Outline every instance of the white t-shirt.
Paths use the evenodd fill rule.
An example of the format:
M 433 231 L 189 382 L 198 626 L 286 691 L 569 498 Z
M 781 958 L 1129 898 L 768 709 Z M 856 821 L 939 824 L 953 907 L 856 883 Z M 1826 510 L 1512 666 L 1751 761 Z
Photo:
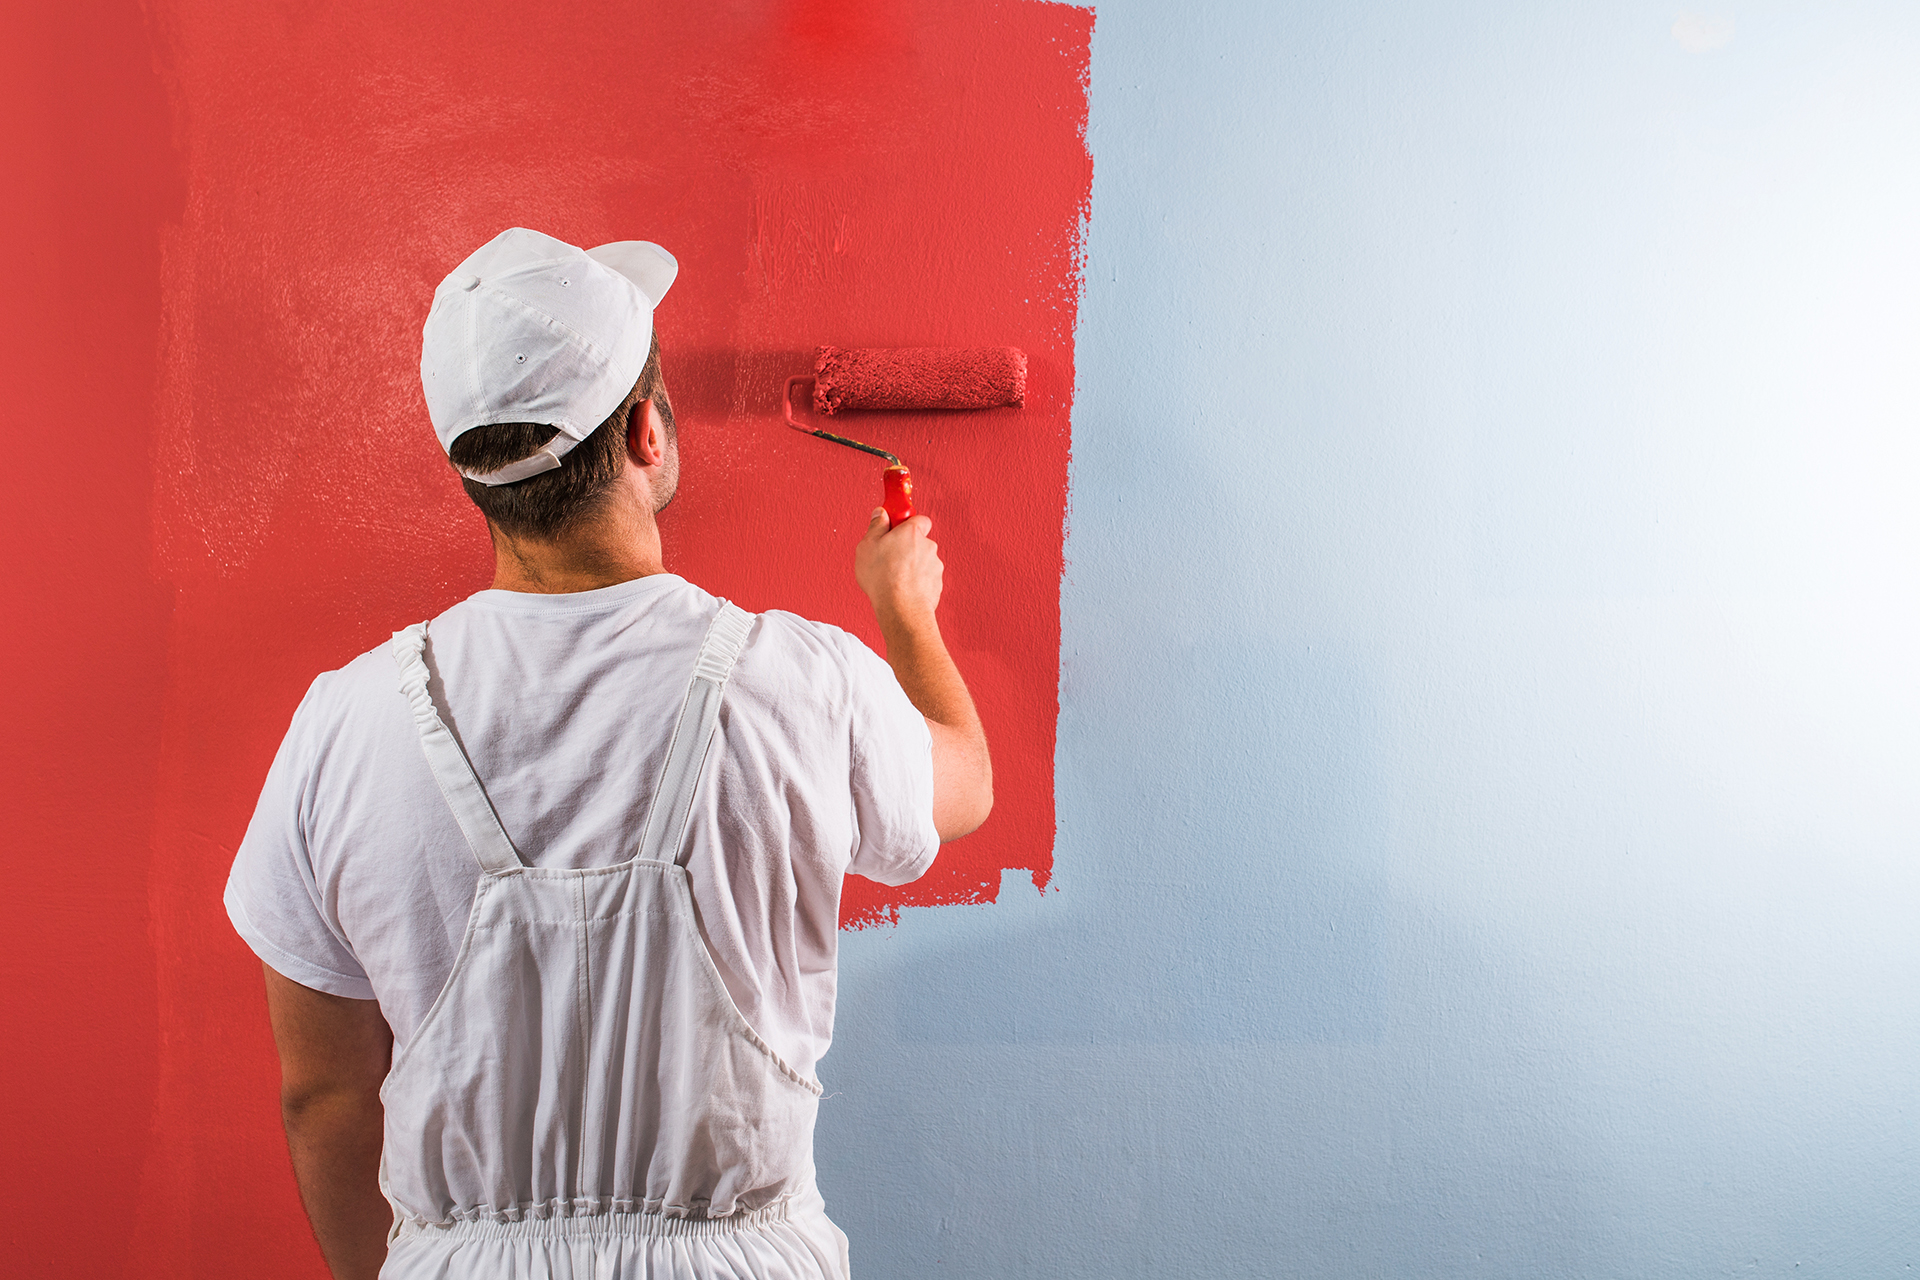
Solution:
M 688 873 L 703 936 L 740 1013 L 787 1063 L 810 1075 L 832 1039 L 841 879 L 849 871 L 889 885 L 920 877 L 936 856 L 930 732 L 883 660 L 842 630 L 779 611 L 758 615 L 731 677 L 689 830 Z M 385 644 L 316 680 L 294 715 L 232 869 L 224 900 L 234 927 L 268 966 L 303 986 L 347 997 L 377 999 L 400 1047 L 409 1040 L 451 973 L 481 872 L 427 766 L 391 653 Z M 427 658 L 435 703 L 472 762 L 511 840 L 529 864 L 560 867 L 608 866 L 633 857 L 699 647 L 720 602 L 682 579 L 665 573 L 569 596 L 483 590 L 430 622 Z

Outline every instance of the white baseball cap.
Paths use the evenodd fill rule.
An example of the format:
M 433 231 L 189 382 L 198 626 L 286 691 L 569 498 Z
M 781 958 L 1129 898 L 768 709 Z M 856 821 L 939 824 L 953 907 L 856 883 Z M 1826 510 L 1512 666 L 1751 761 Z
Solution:
M 585 250 L 533 230 L 514 228 L 501 233 L 462 262 L 437 288 L 423 331 L 421 375 L 430 418 L 444 450 L 468 429 L 494 423 L 552 424 L 560 433 L 531 457 L 489 473 L 461 472 L 484 485 L 510 484 L 561 466 L 561 459 L 613 413 L 635 386 L 651 350 L 652 314 L 677 276 L 677 261 L 658 244 L 624 240 Z

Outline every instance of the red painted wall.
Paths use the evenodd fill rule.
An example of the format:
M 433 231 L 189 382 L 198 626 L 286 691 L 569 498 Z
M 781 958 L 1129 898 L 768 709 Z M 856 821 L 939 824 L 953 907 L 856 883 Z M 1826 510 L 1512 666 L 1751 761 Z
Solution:
M 285 1167 L 257 969 L 220 912 L 219 891 L 273 748 L 309 679 L 487 583 L 484 530 L 438 457 L 417 386 L 418 330 L 435 282 L 503 226 L 527 224 L 582 244 L 639 236 L 667 244 L 683 272 L 659 319 L 685 456 L 681 495 L 664 519 L 670 568 L 751 608 L 784 607 L 840 623 L 878 644 L 848 570 L 851 547 L 880 491 L 877 463 L 780 427 L 776 393 L 816 345 L 1019 344 L 1031 358 L 1025 410 L 864 420 L 856 431 L 906 458 L 949 564 L 945 624 L 996 747 L 998 806 L 990 823 L 904 892 L 849 882 L 848 922 L 879 922 L 903 904 L 991 900 L 1005 867 L 1049 875 L 1061 561 L 1079 242 L 1091 175 L 1084 139 L 1089 11 L 1025 0 L 736 4 L 284 4 L 72 2 L 8 8 L 0 32 L 11 305 L 0 310 L 12 484 L 1 509 L 8 539 L 4 767 L 9 883 L 0 900 L 4 947 L 8 1241 L 10 1274 L 320 1275 Z

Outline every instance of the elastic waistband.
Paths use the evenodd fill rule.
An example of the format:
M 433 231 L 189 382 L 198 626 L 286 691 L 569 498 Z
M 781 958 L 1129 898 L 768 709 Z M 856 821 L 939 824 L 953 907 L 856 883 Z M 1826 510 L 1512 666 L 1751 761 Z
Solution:
M 805 1215 L 812 1208 L 824 1209 L 816 1194 L 807 1197 L 789 1194 L 760 1209 L 716 1219 L 677 1217 L 658 1212 L 611 1211 L 560 1217 L 530 1217 L 515 1221 L 499 1221 L 487 1218 L 436 1225 L 402 1218 L 393 1237 L 395 1242 L 422 1238 L 449 1243 L 465 1241 L 617 1237 L 628 1238 L 717 1237 L 786 1222 Z

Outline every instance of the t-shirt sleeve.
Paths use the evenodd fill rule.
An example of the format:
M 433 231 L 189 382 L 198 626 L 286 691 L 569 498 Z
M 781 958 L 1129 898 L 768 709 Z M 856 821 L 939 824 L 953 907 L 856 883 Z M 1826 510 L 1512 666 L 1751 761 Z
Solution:
M 307 839 L 306 810 L 323 738 L 323 684 L 329 677 L 321 676 L 302 701 L 270 769 L 253 816 L 234 861 L 223 900 L 231 922 L 244 941 L 267 966 L 302 986 L 347 998 L 374 999 L 374 989 L 341 932 L 317 877 Z
M 911 703 L 888 664 L 854 637 L 842 636 L 851 692 L 852 718 L 852 790 L 859 839 L 848 871 L 883 884 L 898 885 L 916 880 L 931 867 L 941 844 L 933 819 L 933 775 L 931 735 L 923 717 Z

